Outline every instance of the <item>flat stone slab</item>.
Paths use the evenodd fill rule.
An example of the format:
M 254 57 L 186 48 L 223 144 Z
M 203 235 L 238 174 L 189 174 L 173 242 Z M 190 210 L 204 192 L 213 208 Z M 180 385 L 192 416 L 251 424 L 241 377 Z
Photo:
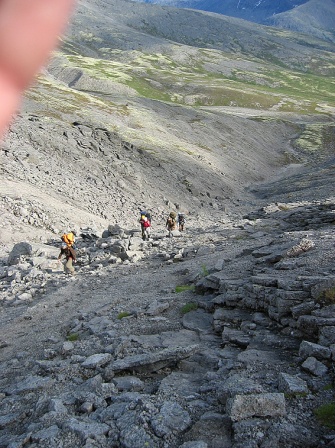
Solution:
M 284 416 L 286 413 L 285 398 L 283 393 L 266 393 L 264 394 L 235 395 L 235 397 L 227 401 L 226 410 L 228 415 L 232 421 L 238 421 L 253 417 L 277 417 Z
M 110 366 L 114 372 L 132 370 L 137 371 L 156 371 L 171 364 L 186 358 L 197 352 L 199 349 L 199 345 L 194 345 L 187 347 L 176 347 L 172 349 L 165 349 L 157 352 L 134 355 L 112 362 Z
M 196 310 L 188 312 L 183 317 L 183 326 L 190 330 L 201 332 L 213 331 L 213 318 L 212 314 L 207 313 L 201 309 Z

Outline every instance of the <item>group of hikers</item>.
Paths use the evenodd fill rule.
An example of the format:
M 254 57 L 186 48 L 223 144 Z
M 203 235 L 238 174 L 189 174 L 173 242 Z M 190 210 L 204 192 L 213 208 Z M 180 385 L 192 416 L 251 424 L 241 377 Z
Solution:
M 180 232 L 184 231 L 186 219 L 185 221 L 185 214 L 183 213 L 170 212 L 170 213 L 166 221 L 166 228 L 169 233 L 169 237 L 172 237 L 174 231 L 179 230 Z M 140 211 L 141 216 L 139 221 L 141 225 L 142 237 L 143 240 L 149 240 L 151 232 L 151 217 L 150 213 L 144 210 Z
M 75 243 L 76 231 L 73 230 L 68 233 L 64 233 L 61 238 L 62 241 L 60 253 L 58 257 L 58 261 L 61 262 L 62 258 L 65 257 L 64 272 L 71 276 L 75 275 L 75 270 L 73 264 L 76 263 L 76 254 Z M 166 228 L 169 233 L 169 237 L 173 237 L 173 232 L 177 230 L 183 233 L 185 226 L 185 217 L 184 213 L 169 212 L 170 213 L 166 221 Z M 139 221 L 141 225 L 142 239 L 144 240 L 149 240 L 151 232 L 151 214 L 144 210 L 140 211 L 141 216 Z

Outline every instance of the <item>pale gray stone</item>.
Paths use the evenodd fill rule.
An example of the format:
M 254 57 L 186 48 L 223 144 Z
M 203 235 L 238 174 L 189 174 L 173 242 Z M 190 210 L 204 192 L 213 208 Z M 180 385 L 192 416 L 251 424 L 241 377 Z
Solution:
M 5 390 L 6 393 L 11 395 L 14 394 L 19 394 L 39 390 L 51 387 L 54 382 L 54 380 L 48 377 L 44 377 L 31 375 L 22 380 L 6 389 Z
M 19 421 L 20 417 L 20 414 L 18 413 L 11 413 L 4 415 L 0 415 L 0 429 L 5 429 L 7 426 Z
M 324 364 L 313 357 L 308 357 L 301 366 L 304 370 L 316 376 L 320 377 L 327 373 L 328 369 Z
M 66 414 L 68 411 L 66 407 L 61 399 L 53 398 L 49 401 L 48 408 L 49 412 L 55 412 L 61 414 Z
M 111 363 L 111 369 L 116 372 L 126 370 L 142 371 L 144 369 L 147 371 L 156 371 L 180 360 L 188 357 L 195 353 L 198 349 L 197 345 L 186 347 L 178 347 L 165 349 L 157 352 L 135 355 L 127 357 L 123 359 L 119 359 Z
M 60 434 L 60 430 L 58 426 L 57 425 L 53 425 L 53 426 L 43 429 L 32 434 L 32 442 L 40 444 L 46 444 L 49 442 L 51 442 L 56 439 L 56 437 Z
M 117 377 L 113 378 L 113 382 L 114 382 L 118 390 L 123 391 L 139 391 L 143 390 L 144 386 L 144 383 L 139 378 L 132 376 L 125 376 L 123 377 Z
M 297 376 L 290 375 L 286 373 L 281 373 L 279 374 L 278 383 L 278 387 L 279 391 L 284 393 L 301 394 L 305 394 L 309 392 L 308 387 L 306 381 L 305 381 Z
M 238 421 L 252 417 L 277 417 L 286 415 L 285 399 L 283 393 L 266 393 L 264 394 L 237 395 L 227 401 L 226 412 L 233 421 Z
M 90 437 L 95 437 L 101 435 L 106 435 L 110 429 L 108 425 L 104 423 L 100 423 L 94 422 L 88 419 L 78 419 L 71 417 L 62 425 L 62 429 L 66 429 L 67 430 L 72 431 L 80 436 L 84 440 Z
M 331 350 L 327 347 L 322 346 L 308 341 L 302 341 L 299 348 L 299 356 L 305 359 L 311 356 L 314 357 L 319 360 L 326 359 L 330 359 L 331 357 Z
M 111 354 L 107 353 L 102 353 L 98 354 L 95 354 L 90 356 L 82 363 L 82 367 L 92 369 L 106 365 L 112 358 Z
M 175 402 L 168 401 L 163 404 L 158 414 L 151 420 L 151 424 L 156 435 L 160 437 L 164 437 L 169 435 L 171 433 L 179 433 L 186 430 L 191 424 L 191 419 L 189 414 L 179 404 Z
M 146 314 L 153 316 L 155 316 L 162 313 L 170 307 L 168 306 L 170 306 L 168 301 L 162 301 L 154 300 L 154 301 L 150 303 L 150 304 L 146 310 Z
M 219 386 L 217 392 L 218 397 L 221 403 L 226 403 L 227 399 L 239 394 L 250 394 L 263 393 L 264 391 L 263 387 L 255 381 L 240 374 L 233 374 L 228 378 L 221 384 Z

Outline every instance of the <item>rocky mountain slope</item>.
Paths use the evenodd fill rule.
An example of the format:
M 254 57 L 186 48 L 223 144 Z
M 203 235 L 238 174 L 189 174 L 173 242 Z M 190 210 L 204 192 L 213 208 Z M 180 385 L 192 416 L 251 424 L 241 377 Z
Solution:
M 2 332 L 1 347 L 1 446 L 127 447 L 134 448 L 143 446 L 197 448 L 225 446 L 234 448 L 243 446 L 310 447 L 333 446 L 335 438 L 333 420 L 334 281 L 334 221 L 335 203 L 330 185 L 335 164 L 328 163 L 318 178 L 318 188 L 309 188 L 307 173 L 283 179 L 265 189 L 267 195 L 276 192 L 274 198 L 294 197 L 294 202 L 257 201 L 268 205 L 253 210 L 242 219 L 229 219 L 199 228 L 197 222 L 188 220 L 184 234 L 167 239 L 163 227 L 155 226 L 152 241 L 142 242 L 139 231 L 111 225 L 100 239 L 87 229 L 77 241 L 78 263 L 75 277 L 67 278 L 57 260 L 57 239 L 40 246 L 21 243 L 15 246 L 1 268 L 2 307 L 0 316 Z M 314 200 L 308 201 L 302 198 L 314 193 Z M 318 194 L 324 198 L 328 192 L 328 200 L 316 200 Z M 261 189 L 255 193 L 257 197 L 265 196 Z
M 304 33 L 315 36 L 322 39 L 334 42 L 335 38 L 334 34 L 335 22 L 335 4 L 334 0 L 328 0 L 321 3 L 314 0 L 309 0 L 309 1 L 292 10 L 280 13 L 268 19 L 266 23 L 273 26 Z
M 280 0 L 274 3 L 270 0 L 225 0 L 221 1 L 215 0 L 141 0 L 145 3 L 153 3 L 168 6 L 197 9 L 221 14 L 255 22 L 262 23 L 272 16 L 283 12 L 290 11 L 300 5 L 308 2 L 308 0 Z
M 163 6 L 170 6 L 182 8 L 189 8 L 218 13 L 227 16 L 235 17 L 249 21 L 278 27 L 284 29 L 300 32 L 326 40 L 334 42 L 334 28 L 335 6 L 334 0 L 327 0 L 321 3 L 317 0 L 286 0 L 275 2 L 268 0 L 254 1 L 256 0 L 239 0 L 241 1 L 230 0 L 221 1 L 213 0 L 142 0 L 147 3 L 159 4 Z
M 334 106 L 332 90 L 333 45 L 255 26 L 252 40 L 248 24 L 204 13 L 184 12 L 123 1 L 80 1 L 63 46 L 25 97 L 23 106 L 1 146 L 0 185 L 0 401 L 0 447 L 141 447 L 166 448 L 317 447 L 334 445 L 334 239 Z M 61 233 L 72 228 L 78 230 L 76 276 L 68 278 L 58 260 Z M 186 212 L 186 231 L 168 238 L 164 223 L 170 210 Z M 142 241 L 138 221 L 140 208 L 149 208 L 153 217 L 151 241 Z M 211 42 L 210 32 L 203 33 L 203 45 L 196 46 L 201 33 L 190 28 L 191 19 L 206 29 L 217 30 L 222 41 Z M 184 23 L 184 35 L 177 32 Z

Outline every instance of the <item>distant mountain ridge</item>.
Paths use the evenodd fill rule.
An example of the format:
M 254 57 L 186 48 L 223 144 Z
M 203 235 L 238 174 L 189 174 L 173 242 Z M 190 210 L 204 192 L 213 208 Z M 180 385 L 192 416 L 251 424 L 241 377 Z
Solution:
M 291 10 L 273 16 L 267 19 L 266 24 L 293 31 L 306 33 L 325 40 L 335 42 L 335 0 L 324 0 L 321 2 L 318 0 L 309 0 L 309 1 Z
M 145 3 L 150 3 L 176 7 L 196 9 L 218 13 L 259 23 L 263 23 L 273 15 L 288 11 L 309 1 L 307 0 L 279 0 L 275 2 L 272 0 L 134 0 L 137 1 L 141 1 Z
M 133 0 L 139 2 L 157 4 L 164 6 L 172 6 L 182 8 L 188 8 L 201 10 L 209 12 L 213 12 L 262 24 L 275 26 L 280 28 L 309 34 L 328 41 L 335 42 L 335 0 L 291 0 L 279 0 L 275 2 L 271 0 Z

